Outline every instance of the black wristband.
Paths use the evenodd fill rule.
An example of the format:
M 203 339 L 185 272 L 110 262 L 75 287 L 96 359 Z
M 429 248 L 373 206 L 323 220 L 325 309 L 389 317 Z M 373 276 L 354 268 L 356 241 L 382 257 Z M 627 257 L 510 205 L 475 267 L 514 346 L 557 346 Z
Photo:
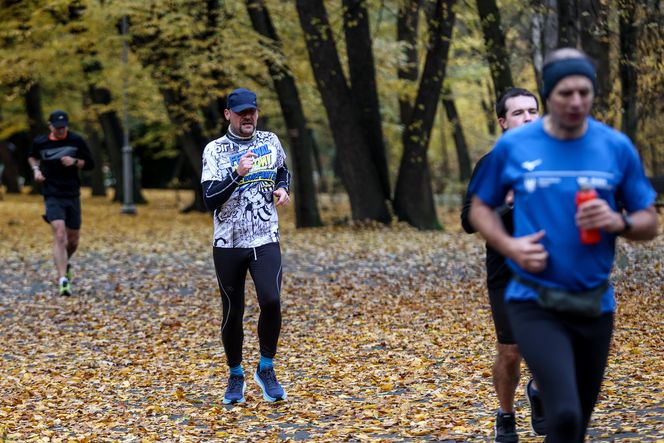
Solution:
M 622 235 L 632 230 L 633 224 L 630 216 L 627 214 L 622 213 L 621 216 L 624 224 L 624 228 L 620 231 L 619 230 L 618 235 Z

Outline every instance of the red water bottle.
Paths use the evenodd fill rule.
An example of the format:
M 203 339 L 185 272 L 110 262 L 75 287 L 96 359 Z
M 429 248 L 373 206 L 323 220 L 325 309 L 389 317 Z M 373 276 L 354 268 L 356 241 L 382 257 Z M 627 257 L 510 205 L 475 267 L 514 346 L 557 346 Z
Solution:
M 577 192 L 575 200 L 577 208 L 582 203 L 598 198 L 598 195 L 594 188 L 584 183 Z M 586 229 L 580 228 L 580 237 L 581 243 L 586 245 L 595 244 L 600 241 L 601 237 L 599 229 Z

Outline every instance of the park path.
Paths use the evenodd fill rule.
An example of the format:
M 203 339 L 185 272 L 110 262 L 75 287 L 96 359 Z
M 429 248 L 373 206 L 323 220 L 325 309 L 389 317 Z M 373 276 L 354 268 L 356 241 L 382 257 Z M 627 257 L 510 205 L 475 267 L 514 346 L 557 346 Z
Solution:
M 294 230 L 287 222 L 281 233 L 284 260 L 283 305 L 284 323 L 276 365 L 290 400 L 276 405 L 263 403 L 254 385 L 249 385 L 246 405 L 228 408 L 219 404 L 225 387 L 226 369 L 219 338 L 220 305 L 210 259 L 208 215 L 179 215 L 168 204 L 139 209 L 141 216 L 131 220 L 117 215 L 117 206 L 95 201 L 84 202 L 85 220 L 81 249 L 75 259 L 74 298 L 54 297 L 47 225 L 37 220 L 39 207 L 31 200 L 14 202 L 11 211 L 0 202 L 0 396 L 0 436 L 12 442 L 48 437 L 55 441 L 218 441 L 402 441 L 491 442 L 493 411 L 496 406 L 490 378 L 494 333 L 483 290 L 483 246 L 478 239 L 457 233 L 454 214 L 446 214 L 447 232 L 423 233 L 399 225 L 392 228 L 340 226 L 314 230 Z M 614 346 L 603 392 L 591 426 L 592 441 L 656 442 L 664 440 L 663 378 L 661 368 L 662 331 L 663 243 L 661 236 L 654 244 L 621 245 L 615 281 L 621 295 Z M 257 308 L 252 284 L 248 284 L 245 335 L 245 370 L 257 364 L 256 328 Z M 527 430 L 527 405 L 519 393 L 517 402 L 521 442 L 542 441 Z

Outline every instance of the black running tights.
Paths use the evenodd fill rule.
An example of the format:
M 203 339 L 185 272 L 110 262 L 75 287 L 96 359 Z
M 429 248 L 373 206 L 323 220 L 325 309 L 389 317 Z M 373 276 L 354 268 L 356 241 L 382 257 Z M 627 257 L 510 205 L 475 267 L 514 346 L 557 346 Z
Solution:
M 519 349 L 538 384 L 542 397 L 547 429 L 546 443 L 568 443 L 583 442 L 588 424 L 599 393 L 607 361 L 613 326 L 613 313 L 608 313 L 596 318 L 563 315 L 543 309 L 535 302 L 508 302 L 507 307 L 511 324 Z
M 213 248 L 213 258 L 223 306 L 223 316 L 221 326 L 221 336 L 229 366 L 233 367 L 242 363 L 243 329 L 243 320 L 245 304 L 245 282 L 248 269 L 255 285 L 260 311 L 258 323 L 258 332 L 261 356 L 273 358 L 276 353 L 281 324 L 280 294 L 282 273 L 281 268 L 281 256 L 279 243 L 270 243 L 256 248 Z

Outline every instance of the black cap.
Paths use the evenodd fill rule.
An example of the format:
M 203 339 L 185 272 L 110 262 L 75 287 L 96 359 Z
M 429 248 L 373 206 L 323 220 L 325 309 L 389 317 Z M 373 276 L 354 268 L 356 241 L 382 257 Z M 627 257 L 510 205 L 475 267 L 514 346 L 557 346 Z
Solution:
M 48 121 L 53 127 L 57 128 L 61 128 L 65 127 L 69 125 L 68 114 L 64 111 L 60 110 L 56 110 L 50 114 Z
M 228 96 L 227 104 L 227 108 L 233 111 L 233 112 L 238 113 L 246 109 L 253 108 L 255 109 L 258 108 L 256 95 L 254 92 L 244 88 L 240 88 L 231 92 Z

